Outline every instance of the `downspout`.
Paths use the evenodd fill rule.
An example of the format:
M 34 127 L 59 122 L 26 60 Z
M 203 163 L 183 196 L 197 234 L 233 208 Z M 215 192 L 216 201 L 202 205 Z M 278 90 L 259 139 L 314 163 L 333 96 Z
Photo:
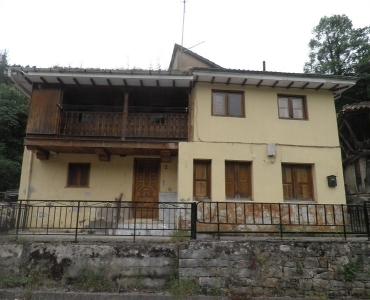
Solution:
M 25 200 L 29 200 L 30 193 L 31 179 L 33 163 L 33 151 L 29 151 L 31 152 L 29 157 L 28 164 L 29 165 L 27 177 L 26 194 Z

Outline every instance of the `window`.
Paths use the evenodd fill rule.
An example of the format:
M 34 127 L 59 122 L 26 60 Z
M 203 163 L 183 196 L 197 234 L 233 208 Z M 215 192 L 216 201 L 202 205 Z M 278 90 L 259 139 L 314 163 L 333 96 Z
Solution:
M 209 160 L 194 160 L 194 179 L 193 194 L 195 199 L 210 199 L 211 193 L 210 191 L 211 187 L 211 161 Z
M 89 163 L 70 163 L 68 166 L 68 170 L 67 187 L 88 187 L 89 183 L 90 165 Z
M 282 95 L 278 96 L 278 102 L 279 118 L 286 119 L 307 119 L 306 101 L 305 97 L 301 96 L 285 96 Z
M 213 91 L 212 96 L 212 115 L 217 116 L 244 117 L 244 96 L 243 92 L 233 92 L 217 91 Z
M 312 166 L 308 164 L 282 164 L 283 190 L 284 196 L 284 200 L 313 200 L 313 194 L 312 171 Z
M 251 199 L 251 163 L 247 162 L 233 161 L 225 161 L 225 181 L 226 199 Z

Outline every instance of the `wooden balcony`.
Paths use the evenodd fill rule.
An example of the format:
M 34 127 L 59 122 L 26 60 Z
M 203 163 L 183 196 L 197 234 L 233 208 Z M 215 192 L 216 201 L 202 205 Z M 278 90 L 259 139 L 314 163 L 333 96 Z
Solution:
M 187 139 L 188 129 L 187 131 L 188 124 L 187 113 L 127 113 L 127 119 L 124 118 L 124 114 L 119 112 L 101 112 L 79 111 L 62 111 L 59 132 L 60 136 L 83 137 L 106 138 L 123 138 L 133 140 L 137 139 L 182 140 Z

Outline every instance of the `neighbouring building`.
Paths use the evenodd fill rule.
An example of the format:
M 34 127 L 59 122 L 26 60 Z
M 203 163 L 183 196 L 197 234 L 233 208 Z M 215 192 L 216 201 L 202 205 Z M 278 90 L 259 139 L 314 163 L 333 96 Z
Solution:
M 338 119 L 339 133 L 342 150 L 343 163 L 345 182 L 346 191 L 348 202 L 353 203 L 362 203 L 362 202 L 370 199 L 370 114 L 370 101 L 363 101 L 356 103 L 348 104 L 344 106 L 338 115 Z
M 169 70 L 119 70 L 52 68 L 10 68 L 9 75 L 19 88 L 31 97 L 19 195 L 21 200 L 114 200 L 122 194 L 122 200 L 149 203 L 147 207 L 155 207 L 160 202 L 204 200 L 221 201 L 231 200 L 263 202 L 346 203 L 345 190 L 334 100 L 334 96 L 355 84 L 355 78 L 321 75 L 226 69 L 178 45 L 175 44 Z

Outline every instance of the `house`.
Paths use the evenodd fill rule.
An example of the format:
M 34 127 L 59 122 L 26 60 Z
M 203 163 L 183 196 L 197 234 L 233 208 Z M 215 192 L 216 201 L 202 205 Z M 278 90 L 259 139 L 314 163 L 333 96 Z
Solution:
M 157 207 L 159 202 L 191 201 L 195 200 L 230 201 L 325 203 L 344 204 L 346 200 L 334 100 L 334 96 L 355 84 L 355 79 L 337 76 L 226 69 L 179 45 L 175 44 L 169 70 L 113 70 L 57 68 L 10 68 L 9 75 L 18 87 L 31 97 L 19 195 L 20 200 L 114 200 L 122 194 L 122 200 L 143 203 L 149 208 Z
M 342 151 L 344 174 L 346 191 L 348 202 L 353 203 L 362 203 L 362 202 L 370 199 L 370 155 L 369 151 L 370 147 L 370 126 L 369 121 L 370 105 L 370 101 L 364 101 L 345 105 L 339 113 L 338 116 L 339 134 Z

